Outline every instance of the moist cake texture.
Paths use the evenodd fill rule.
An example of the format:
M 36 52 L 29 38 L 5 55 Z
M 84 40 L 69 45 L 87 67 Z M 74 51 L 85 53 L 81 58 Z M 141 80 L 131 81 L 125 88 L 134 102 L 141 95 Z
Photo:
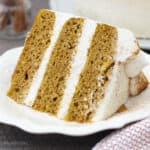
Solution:
M 56 114 L 59 107 L 59 104 L 64 93 L 65 83 L 67 75 L 68 76 L 70 68 L 70 64 L 73 57 L 76 51 L 77 43 L 78 45 L 78 40 L 81 34 L 83 22 L 83 19 L 79 18 L 72 18 L 67 21 L 63 27 L 59 37 L 54 48 L 51 56 L 42 82 L 34 103 L 33 108 L 38 110 L 43 111 L 49 112 L 53 114 Z
M 110 26 L 103 24 L 98 24 L 96 28 L 95 33 L 92 40 L 91 45 L 88 51 L 88 55 L 86 63 L 84 69 L 81 74 L 80 77 L 78 85 L 77 85 L 75 93 L 72 99 L 71 105 L 69 109 L 68 114 L 66 118 L 68 120 L 73 120 L 81 122 L 90 121 L 94 113 L 99 102 L 104 96 L 105 87 L 106 87 L 110 76 L 112 71 L 112 68 L 114 64 L 114 56 L 115 50 L 114 50 L 116 46 L 117 33 L 116 29 Z
M 15 69 L 12 74 L 10 81 L 7 95 L 16 102 L 25 104 L 38 111 L 45 112 L 67 121 L 74 121 L 82 123 L 103 120 L 113 115 L 119 108 L 125 104 L 130 94 L 131 88 L 135 82 L 129 82 L 131 76 L 126 73 L 126 64 L 130 65 L 130 61 L 135 59 L 139 51 L 138 45 L 134 36 L 130 31 L 105 24 L 96 22 L 89 19 L 53 11 L 42 9 L 38 14 L 31 30 L 26 39 L 25 44 Z M 136 80 L 136 83 L 139 84 L 137 76 L 140 74 L 140 69 L 135 76 L 132 76 L 132 81 Z M 146 87 L 147 82 L 144 82 L 140 91 Z M 142 75 L 142 79 L 144 79 L 144 75 Z
M 46 49 L 49 45 L 51 41 L 51 37 L 54 25 L 55 19 L 55 13 L 42 10 L 41 10 L 37 16 L 33 26 L 30 32 L 27 37 L 25 42 L 25 46 L 21 55 L 19 59 L 18 63 L 14 72 L 12 76 L 11 83 L 12 83 L 8 92 L 7 95 L 18 102 L 23 102 L 23 100 L 27 93 L 30 86 L 35 73 L 38 69 L 42 59 L 42 57 Z

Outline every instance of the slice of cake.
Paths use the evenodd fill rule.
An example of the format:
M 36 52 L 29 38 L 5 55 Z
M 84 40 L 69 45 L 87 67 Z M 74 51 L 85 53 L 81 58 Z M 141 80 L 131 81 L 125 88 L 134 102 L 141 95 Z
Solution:
M 118 28 L 102 23 L 98 23 L 88 19 L 42 9 L 38 14 L 31 30 L 26 39 L 24 49 L 23 49 L 11 79 L 7 95 L 12 99 L 19 103 L 27 105 L 38 111 L 47 112 L 60 118 L 68 121 L 87 122 L 96 121 L 108 118 L 120 108 L 120 106 L 126 102 L 131 91 L 129 82 L 130 78 L 126 70 L 126 65 L 130 65 L 137 56 L 139 52 L 139 48 L 136 40 L 133 34 L 127 30 Z M 135 76 L 137 79 L 137 75 L 141 72 L 142 66 Z M 147 86 L 147 82 L 145 82 L 143 89 Z M 132 75 L 132 81 L 134 78 Z

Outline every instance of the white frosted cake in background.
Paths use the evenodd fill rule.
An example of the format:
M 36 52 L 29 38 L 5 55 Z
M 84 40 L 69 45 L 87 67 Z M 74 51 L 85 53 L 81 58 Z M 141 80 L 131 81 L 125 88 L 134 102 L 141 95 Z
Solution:
M 116 1 L 110 0 L 76 0 L 75 3 L 75 13 L 78 15 L 85 16 L 98 21 L 107 23 L 111 24 L 132 30 L 138 38 L 150 38 L 150 1 L 148 0 L 114 0 Z

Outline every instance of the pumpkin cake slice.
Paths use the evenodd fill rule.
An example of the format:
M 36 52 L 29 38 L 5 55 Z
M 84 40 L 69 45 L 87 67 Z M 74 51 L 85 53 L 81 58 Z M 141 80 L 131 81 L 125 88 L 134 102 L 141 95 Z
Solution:
M 126 66 L 132 64 L 139 54 L 140 50 L 136 39 L 130 31 L 102 23 L 96 22 L 89 19 L 44 9 L 39 11 L 32 28 L 26 39 L 25 44 L 15 69 L 12 75 L 9 88 L 7 94 L 10 98 L 17 102 L 29 106 L 38 111 L 49 113 L 57 117 L 68 121 L 85 122 L 91 122 L 106 119 L 114 114 L 127 101 L 129 96 L 134 94 L 132 88 L 134 84 L 141 83 L 143 78 L 144 82 L 140 91 L 136 91 L 136 95 L 149 85 L 144 75 L 140 75 L 143 65 L 131 80 L 131 76 L 127 73 Z

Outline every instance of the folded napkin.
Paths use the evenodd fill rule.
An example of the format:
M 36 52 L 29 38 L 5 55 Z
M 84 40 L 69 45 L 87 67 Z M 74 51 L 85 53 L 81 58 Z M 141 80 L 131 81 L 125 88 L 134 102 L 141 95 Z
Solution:
M 150 150 L 150 117 L 146 119 L 130 125 L 122 129 L 116 131 L 106 137 L 101 141 L 97 144 L 96 145 L 93 149 L 94 150 Z

